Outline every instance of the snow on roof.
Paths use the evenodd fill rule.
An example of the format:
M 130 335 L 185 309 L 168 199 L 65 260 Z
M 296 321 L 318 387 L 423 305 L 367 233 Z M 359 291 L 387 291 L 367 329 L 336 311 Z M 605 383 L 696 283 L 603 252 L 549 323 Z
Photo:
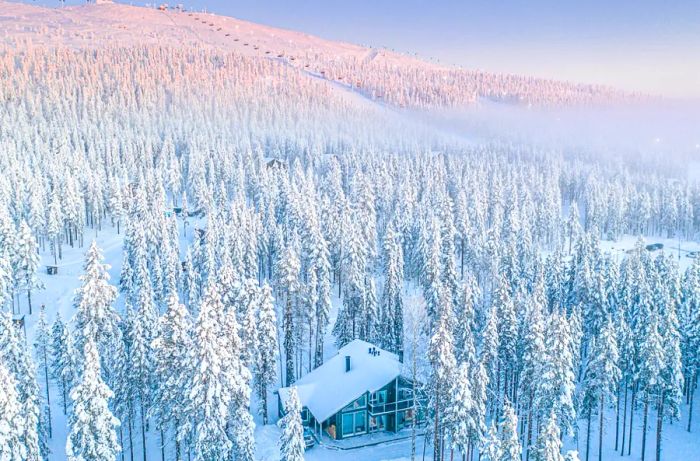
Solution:
M 314 370 L 301 378 L 292 385 L 296 387 L 302 405 L 308 408 L 317 420 L 323 422 L 366 392 L 373 392 L 381 388 L 400 375 L 401 365 L 397 356 L 362 340 L 356 339 L 340 349 L 336 355 Z M 283 404 L 288 399 L 290 387 L 278 389 Z M 345 372 L 345 356 L 351 356 L 350 371 Z M 378 355 L 369 354 L 369 349 L 374 347 L 378 351 Z

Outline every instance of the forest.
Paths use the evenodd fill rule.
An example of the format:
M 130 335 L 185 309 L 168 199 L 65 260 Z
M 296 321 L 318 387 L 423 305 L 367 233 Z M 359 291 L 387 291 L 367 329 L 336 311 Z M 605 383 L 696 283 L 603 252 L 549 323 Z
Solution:
M 0 429 L 1 461 L 256 460 L 256 427 L 277 424 L 276 389 L 293 383 L 355 338 L 402 355 L 425 399 L 421 403 L 427 422 L 411 440 L 412 459 L 503 461 L 601 461 L 612 449 L 625 459 L 668 460 L 668 427 L 680 425 L 699 439 L 693 416 L 700 363 L 700 259 L 681 254 L 680 242 L 694 242 L 700 234 L 700 186 L 684 175 L 684 162 L 651 156 L 599 155 L 584 148 L 538 146 L 509 139 L 469 142 L 303 74 L 300 70 L 271 61 L 193 47 L 150 46 L 93 50 L 41 49 L 0 52 Z M 342 74 L 401 87 L 436 88 L 431 73 L 402 74 L 391 66 L 343 63 Z M 526 88 L 524 100 L 545 105 L 587 97 L 598 89 L 503 79 L 498 85 Z M 298 401 L 280 421 L 279 460 L 296 461 L 304 457 Z M 70 301 L 50 296 L 61 283 L 42 272 L 51 265 L 61 274 L 68 255 L 82 258 L 78 287 Z M 395 92 L 394 103 L 422 107 L 454 93 L 448 88 L 427 95 Z M 627 236 L 637 240 L 631 249 L 614 252 L 609 244 Z M 648 246 L 659 239 L 678 241 L 678 249 Z M 460 82 L 455 104 L 473 98 Z M 484 75 L 458 76 L 478 88 Z M 99 247 L 98 240 L 116 243 L 117 253 Z

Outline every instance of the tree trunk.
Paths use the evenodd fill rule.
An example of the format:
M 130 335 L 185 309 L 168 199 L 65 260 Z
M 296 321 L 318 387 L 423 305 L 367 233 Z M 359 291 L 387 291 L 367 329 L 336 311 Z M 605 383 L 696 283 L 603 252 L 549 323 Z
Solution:
M 52 437 L 52 425 L 51 406 L 49 385 L 49 381 L 48 360 L 46 350 L 44 347 L 43 356 L 44 368 L 45 380 L 47 403 L 48 430 L 49 439 Z
M 67 415 L 67 385 L 64 378 L 61 378 L 61 388 L 63 399 L 63 407 L 64 415 Z
M 435 412 L 434 419 L 434 448 L 433 461 L 440 461 L 440 442 L 439 419 L 440 416 L 439 411 L 440 410 L 439 406 L 440 384 L 437 384 L 436 393 L 435 404 L 434 408 Z
M 287 294 L 285 308 L 285 333 L 284 331 L 285 336 L 284 340 L 285 354 L 286 376 L 285 382 L 286 386 L 290 386 L 295 380 L 294 356 L 293 345 L 293 326 L 292 321 L 293 314 L 292 309 L 291 294 L 288 290 Z
M 147 461 L 146 444 L 146 433 L 145 418 L 143 400 L 140 406 L 141 431 L 142 443 L 143 461 Z
M 620 426 L 619 428 L 620 418 L 620 399 L 621 401 L 620 394 L 621 389 L 622 388 L 618 387 L 616 402 L 616 423 L 615 446 L 615 451 L 619 450 L 618 449 L 619 441 L 619 432 Z
M 664 406 L 665 402 L 665 396 L 663 390 L 659 399 L 659 404 L 657 412 L 657 422 L 656 445 L 656 461 L 661 461 L 661 440 L 663 425 Z
M 415 395 L 416 387 L 417 361 L 416 354 L 412 353 L 412 367 L 411 371 L 412 377 L 412 400 L 413 416 L 411 426 L 411 461 L 415 461 L 416 453 L 416 423 L 417 413 Z M 415 352 L 415 347 L 413 347 L 413 352 Z
M 646 441 L 647 432 L 648 412 L 648 397 L 645 397 L 643 419 L 642 445 L 641 456 L 641 461 L 645 461 Z
M 160 429 L 161 447 L 161 461 L 165 461 L 165 443 L 164 432 L 162 428 Z
M 694 396 L 695 388 L 694 379 L 689 383 L 690 389 L 689 391 L 690 395 L 688 417 L 687 431 L 689 432 L 691 431 L 692 419 L 693 410 Z
M 130 457 L 130 461 L 134 461 L 134 455 L 133 434 L 133 411 L 130 411 L 129 422 L 128 421 L 129 431 L 129 443 Z
M 587 428 L 586 449 L 586 456 L 585 461 L 589 461 L 590 447 L 591 426 L 592 412 L 592 405 L 589 405 L 587 417 Z
M 263 425 L 267 425 L 268 421 L 268 409 L 267 386 L 265 383 L 261 383 L 262 408 L 262 411 Z
M 631 403 L 630 410 L 630 421 L 629 430 L 628 447 L 628 451 L 627 455 L 629 456 L 631 453 L 633 426 L 634 410 L 636 395 L 636 385 L 634 385 L 632 391 Z
M 624 451 L 626 436 L 627 411 L 627 404 L 628 390 L 626 381 L 625 379 L 624 389 L 625 391 L 623 416 L 622 420 L 623 422 L 622 435 L 621 446 L 621 450 L 620 452 L 621 456 L 624 455 Z
M 525 457 L 525 461 L 529 461 L 529 457 L 531 449 L 532 435 L 533 412 L 532 405 L 532 396 L 530 400 L 531 401 L 530 408 L 528 413 L 527 432 L 526 444 Z
M 603 437 L 604 415 L 604 397 L 605 396 L 601 395 L 600 407 L 599 424 L 599 438 L 598 457 L 598 461 L 602 461 L 602 455 Z

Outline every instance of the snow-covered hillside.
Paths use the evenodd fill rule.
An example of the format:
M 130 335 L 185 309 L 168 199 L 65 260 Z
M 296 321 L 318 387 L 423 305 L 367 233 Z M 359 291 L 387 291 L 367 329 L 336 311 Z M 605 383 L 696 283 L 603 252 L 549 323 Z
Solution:
M 500 102 L 546 106 L 606 104 L 637 99 L 637 96 L 597 85 L 574 84 L 512 75 L 499 75 L 440 66 L 383 49 L 375 49 L 327 40 L 297 32 L 268 27 L 228 17 L 169 9 L 144 8 L 112 3 L 50 9 L 0 0 L 0 42 L 17 49 L 40 47 L 100 48 L 107 46 L 151 45 L 205 47 L 246 56 L 274 60 L 299 69 L 309 76 L 329 80 L 348 88 L 354 88 L 374 100 L 386 101 L 399 107 L 461 107 L 472 104 L 483 98 Z

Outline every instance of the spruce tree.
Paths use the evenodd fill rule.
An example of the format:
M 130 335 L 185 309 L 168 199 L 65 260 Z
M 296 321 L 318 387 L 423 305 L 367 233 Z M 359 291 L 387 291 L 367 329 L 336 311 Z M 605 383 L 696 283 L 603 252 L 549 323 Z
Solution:
M 518 418 L 510 402 L 506 400 L 504 404 L 502 418 L 499 425 L 500 457 L 500 461 L 520 461 L 522 450 L 517 431 L 518 422 Z
M 285 365 L 284 385 L 289 386 L 295 381 L 294 355 L 295 347 L 294 334 L 295 330 L 294 315 L 294 306 L 295 296 L 299 288 L 300 263 L 295 242 L 291 241 L 280 255 L 275 268 L 277 280 L 278 288 L 283 295 L 284 304 L 282 324 L 283 332 L 283 345 Z
M 156 417 L 161 433 L 167 432 L 172 429 L 174 435 L 176 460 L 180 461 L 182 454 L 181 443 L 185 436 L 187 423 L 186 414 L 189 391 L 188 387 L 191 380 L 191 365 L 190 358 L 194 345 L 191 335 L 192 325 L 188 311 L 179 301 L 176 295 L 172 295 L 168 301 L 168 309 L 160 321 L 159 335 L 153 342 L 155 364 L 154 375 L 156 384 L 150 414 Z
M 110 360 L 112 356 L 110 352 L 116 342 L 121 340 L 121 331 L 119 327 L 120 318 L 113 306 L 117 295 L 115 287 L 109 284 L 110 277 L 108 273 L 110 266 L 102 263 L 104 259 L 98 245 L 93 240 L 86 254 L 84 268 L 84 274 L 80 276 L 81 285 L 76 291 L 74 302 L 75 312 L 73 320 L 75 327 L 75 346 L 78 351 L 83 350 L 88 339 L 94 340 L 101 358 L 106 380 L 109 384 L 109 372 L 115 368 Z
M 38 253 L 38 248 L 35 237 L 26 221 L 21 221 L 19 228 L 19 232 L 17 242 L 17 250 L 15 257 L 14 266 L 17 286 L 27 292 L 27 297 L 29 314 L 32 315 L 32 307 L 31 296 L 32 290 L 43 288 L 43 283 L 39 280 L 37 271 L 40 263 L 40 257 Z
M 42 305 L 38 321 L 35 328 L 34 343 L 34 350 L 37 362 L 39 365 L 38 369 L 40 375 L 43 379 L 45 388 L 48 430 L 49 437 L 51 437 L 52 431 L 52 424 L 50 408 L 51 404 L 49 380 L 51 374 L 49 370 L 53 359 L 52 354 L 51 333 L 45 315 L 45 306 Z
M 537 438 L 537 441 L 535 461 L 566 461 L 561 452 L 562 448 L 562 442 L 560 434 L 560 428 L 556 415 L 553 411 L 545 420 L 542 428 Z
M 451 385 L 453 381 L 457 366 L 454 354 L 454 342 L 451 330 L 451 306 L 446 303 L 442 305 L 439 317 L 436 322 L 433 333 L 430 339 L 428 354 L 428 359 L 431 365 L 431 370 L 428 387 L 429 405 L 433 428 L 434 448 L 434 460 L 442 460 L 445 430 L 449 421 L 446 420 L 445 409 L 449 400 Z
M 222 326 L 219 316 L 224 307 L 214 283 L 207 285 L 199 310 L 194 332 L 194 341 L 197 346 L 192 356 L 193 375 L 188 398 L 188 417 L 194 421 L 194 461 L 209 461 L 215 459 L 226 459 L 230 456 L 232 444 L 227 434 L 227 426 L 229 407 L 232 398 L 226 364 L 230 359 L 230 352 L 220 334 Z
M 27 459 L 27 451 L 22 439 L 22 409 L 16 387 L 16 382 L 13 376 L 5 366 L 2 359 L 0 357 L 0 459 L 8 461 L 23 461 Z
M 584 374 L 582 403 L 587 415 L 586 461 L 589 459 L 590 446 L 591 416 L 597 409 L 599 416 L 599 440 L 598 455 L 599 461 L 602 459 L 602 437 L 603 433 L 604 413 L 606 403 L 613 404 L 617 396 L 616 391 L 621 374 L 617 364 L 619 359 L 616 335 L 612 318 L 608 316 L 597 336 L 592 342 L 589 360 Z
M 463 453 L 466 457 L 472 435 L 476 429 L 476 425 L 473 420 L 473 408 L 474 404 L 472 398 L 471 389 L 470 370 L 468 365 L 464 362 L 459 365 L 449 395 L 449 400 L 445 410 L 445 420 L 448 421 L 448 434 L 451 444 L 451 449 Z
M 109 406 L 109 401 L 113 396 L 112 392 L 102 379 L 99 354 L 96 343 L 89 337 L 85 344 L 82 376 L 79 381 L 71 391 L 70 396 L 73 402 L 73 409 L 69 420 L 70 430 L 66 445 L 66 453 L 68 461 L 115 461 L 121 449 L 118 442 L 116 431 L 120 424 L 119 420 L 111 413 Z
M 261 289 L 260 307 L 258 312 L 257 325 L 257 332 L 259 341 L 258 350 L 258 354 L 255 361 L 254 375 L 254 379 L 256 394 L 260 403 L 260 413 L 263 419 L 263 424 L 267 424 L 268 420 L 268 392 L 269 388 L 275 381 L 276 377 L 278 348 L 277 333 L 277 322 L 274 307 L 274 302 L 271 289 L 266 282 Z
M 63 413 L 68 415 L 68 406 L 70 402 L 69 393 L 73 386 L 77 377 L 78 373 L 77 352 L 75 348 L 72 335 L 67 325 L 64 323 L 59 311 L 52 326 L 51 335 L 51 347 L 53 354 L 51 366 L 51 375 L 56 382 L 61 394 L 61 401 L 63 408 Z
M 301 416 L 301 404 L 297 392 L 296 387 L 289 388 L 289 395 L 285 405 L 285 415 L 278 423 L 282 431 L 280 438 L 280 461 L 304 461 L 304 456 L 305 446 Z

